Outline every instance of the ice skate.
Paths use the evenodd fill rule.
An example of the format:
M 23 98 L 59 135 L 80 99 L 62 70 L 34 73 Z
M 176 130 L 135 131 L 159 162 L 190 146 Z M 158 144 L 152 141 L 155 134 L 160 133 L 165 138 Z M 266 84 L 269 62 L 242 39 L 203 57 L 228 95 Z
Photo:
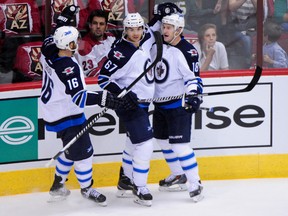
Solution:
M 101 206 L 107 206 L 106 197 L 95 189 L 91 187 L 89 187 L 81 189 L 81 193 L 84 198 L 91 200 L 95 202 Z
M 198 183 L 200 184 L 195 185 L 191 185 L 189 189 L 189 194 L 191 198 L 194 201 L 192 202 L 197 202 L 201 201 L 204 197 L 202 193 L 203 187 L 201 184 L 201 182 Z
M 117 190 L 116 196 L 120 198 L 126 198 L 133 197 L 133 185 L 130 179 L 125 175 L 122 166 L 120 169 L 118 184 L 117 186 L 118 192 Z
M 153 198 L 151 194 L 150 193 L 149 189 L 146 187 L 138 187 L 135 185 L 133 186 L 134 202 L 141 205 L 150 207 L 152 204 L 152 200 Z
M 178 176 L 172 175 L 171 175 L 164 179 L 159 181 L 159 190 L 162 191 L 168 191 L 172 192 L 183 191 L 187 190 L 187 186 L 186 185 L 187 179 L 185 174 L 181 174 L 183 175 L 176 175 Z
M 56 202 L 64 200 L 71 194 L 70 190 L 67 189 L 64 184 L 60 183 L 62 181 L 62 177 L 55 175 L 55 178 L 52 186 L 51 187 L 49 192 L 50 196 L 49 200 L 46 202 L 53 203 L 51 202 Z

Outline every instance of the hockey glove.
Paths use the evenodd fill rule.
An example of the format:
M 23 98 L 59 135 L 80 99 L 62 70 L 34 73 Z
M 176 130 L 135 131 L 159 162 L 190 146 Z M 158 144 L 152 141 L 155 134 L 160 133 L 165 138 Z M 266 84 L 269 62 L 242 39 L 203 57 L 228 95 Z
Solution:
M 186 111 L 191 113 L 195 113 L 199 110 L 201 102 L 202 104 L 203 102 L 201 94 L 203 93 L 203 83 L 201 78 L 200 77 L 196 77 L 198 78 L 192 80 L 188 82 L 189 84 L 187 88 L 189 89 L 187 94 L 184 93 L 182 100 L 182 105 L 185 109 Z
M 100 95 L 102 95 L 101 103 L 100 106 L 102 107 L 106 107 L 114 110 L 116 109 L 123 108 L 123 106 L 124 104 L 122 99 L 117 97 L 117 96 L 113 94 L 108 92 L 109 91 L 104 90 L 103 92 L 99 92 Z
M 62 26 L 69 26 L 73 21 L 74 23 L 75 15 L 79 12 L 80 8 L 79 6 L 72 5 L 68 5 L 70 6 L 65 7 L 61 13 L 57 18 L 56 23 L 56 28 L 58 28 Z
M 165 16 L 170 15 L 174 13 L 180 13 L 184 12 L 175 4 L 170 2 L 166 2 L 168 3 L 157 4 L 154 6 L 154 10 L 153 14 L 156 15 L 158 15 L 161 19 Z
M 186 111 L 191 113 L 195 113 L 199 110 L 200 106 L 200 105 L 203 101 L 201 97 L 194 95 L 196 94 L 192 94 L 190 95 L 185 95 L 185 97 L 183 97 L 185 102 L 185 105 L 184 106 Z
M 124 95 L 123 98 L 122 97 L 124 103 L 123 108 L 126 110 L 133 110 L 137 108 L 138 106 L 138 98 L 136 94 L 134 92 L 130 91 Z

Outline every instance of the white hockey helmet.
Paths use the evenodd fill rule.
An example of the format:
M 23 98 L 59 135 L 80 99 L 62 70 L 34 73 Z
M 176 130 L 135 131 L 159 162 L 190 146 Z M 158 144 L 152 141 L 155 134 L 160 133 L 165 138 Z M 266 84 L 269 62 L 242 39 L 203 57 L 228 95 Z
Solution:
M 137 27 L 144 26 L 144 21 L 142 17 L 139 13 L 130 13 L 124 18 L 123 23 L 124 28 L 131 27 Z
M 75 27 L 69 26 L 63 26 L 58 28 L 57 28 L 53 36 L 55 44 L 60 49 L 67 49 L 71 51 L 76 51 L 78 48 L 78 40 L 79 36 L 80 36 L 78 31 Z M 74 42 L 75 46 L 74 48 L 70 48 L 70 43 L 73 42 Z
M 175 13 L 177 14 L 173 14 L 163 17 L 162 20 L 162 24 L 169 24 L 174 26 L 176 31 L 178 28 L 182 28 L 183 29 L 185 25 L 184 15 L 179 13 Z

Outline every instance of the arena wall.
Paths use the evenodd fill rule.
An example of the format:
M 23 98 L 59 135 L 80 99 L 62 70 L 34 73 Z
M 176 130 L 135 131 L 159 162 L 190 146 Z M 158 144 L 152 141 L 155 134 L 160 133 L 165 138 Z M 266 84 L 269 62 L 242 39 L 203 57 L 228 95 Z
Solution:
M 203 180 L 253 178 L 267 178 L 288 177 L 288 147 L 287 142 L 288 138 L 287 127 L 288 117 L 287 113 L 288 101 L 286 95 L 288 91 L 288 72 L 284 70 L 278 70 L 268 71 L 264 70 L 259 82 L 251 92 L 244 93 L 204 97 L 203 107 L 214 107 L 214 112 L 199 111 L 193 118 L 191 145 L 194 149 L 198 160 L 200 175 Z M 0 188 L 0 196 L 39 191 L 48 191 L 52 183 L 54 174 L 54 165 L 46 169 L 45 164 L 62 148 L 61 141 L 52 133 L 45 130 L 43 118 L 43 114 L 39 108 L 39 99 L 41 82 L 0 85 L 0 177 L 1 181 Z M 119 169 L 121 162 L 121 156 L 125 141 L 125 129 L 113 111 L 109 110 L 105 115 L 98 120 L 90 132 L 94 148 L 94 171 L 93 176 L 96 187 L 113 186 L 117 184 Z M 253 70 L 242 71 L 212 72 L 202 73 L 206 92 L 218 91 L 243 88 L 251 81 Z M 149 183 L 156 183 L 170 173 L 169 169 L 165 162 L 158 146 L 154 144 L 154 152 L 149 175 Z M 86 115 L 89 120 L 102 110 L 98 107 L 86 108 Z M 80 188 L 72 171 L 66 184 L 70 188 Z M 87 82 L 89 90 L 99 90 L 96 79 L 88 78 Z M 149 112 L 153 113 L 153 106 Z

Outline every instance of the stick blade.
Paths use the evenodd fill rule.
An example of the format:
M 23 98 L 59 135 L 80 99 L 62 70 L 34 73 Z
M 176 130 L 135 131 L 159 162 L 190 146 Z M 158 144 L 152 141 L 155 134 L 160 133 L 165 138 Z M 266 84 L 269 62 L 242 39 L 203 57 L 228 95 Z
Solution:
M 251 81 L 248 85 L 246 89 L 246 91 L 250 91 L 255 87 L 259 80 L 262 74 L 262 68 L 260 66 L 256 66 L 255 73 Z
M 223 91 L 215 92 L 203 93 L 202 96 L 210 96 L 215 95 L 232 94 L 237 93 L 248 92 L 252 90 L 255 87 L 259 80 L 261 76 L 262 72 L 262 68 L 259 66 L 257 66 L 254 73 L 252 80 L 250 82 L 245 88 L 237 90 L 233 90 Z

